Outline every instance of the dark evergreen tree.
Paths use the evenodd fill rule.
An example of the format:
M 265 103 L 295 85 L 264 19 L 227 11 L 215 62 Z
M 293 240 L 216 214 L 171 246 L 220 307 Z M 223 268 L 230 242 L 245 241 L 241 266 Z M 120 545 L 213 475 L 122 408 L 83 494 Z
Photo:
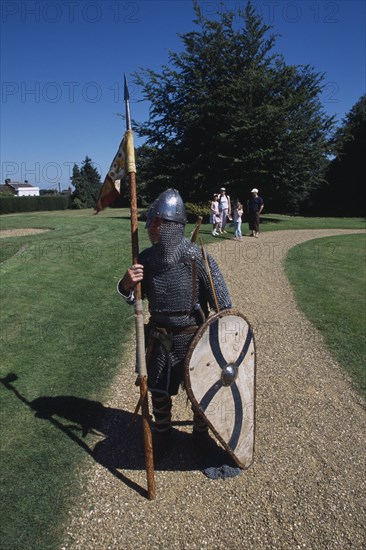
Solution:
M 169 64 L 162 67 L 161 73 L 147 69 L 135 75 L 137 84 L 141 86 L 143 97 L 151 103 L 149 121 L 136 127 L 139 134 L 147 138 L 147 146 L 151 147 L 144 169 L 149 188 L 157 192 L 171 184 L 177 187 L 186 200 L 205 200 L 222 185 L 228 186 L 232 197 L 245 198 L 252 186 L 259 188 L 268 208 L 274 211 L 295 211 L 311 190 L 322 181 L 327 155 L 329 151 L 328 135 L 334 120 L 324 114 L 319 97 L 323 87 L 324 75 L 317 73 L 309 66 L 288 66 L 281 55 L 274 53 L 276 35 L 268 34 L 272 27 L 265 25 L 250 2 L 239 15 L 240 25 L 236 25 L 237 14 L 222 11 L 214 21 L 204 17 L 198 3 L 194 2 L 197 30 L 181 35 L 184 48 L 180 53 L 170 52 Z
M 160 151 L 156 148 L 144 144 L 136 149 L 136 168 L 138 176 L 137 181 L 137 194 L 139 202 L 139 206 L 146 206 L 152 202 L 163 188 L 169 187 L 169 182 L 164 177 L 164 182 L 162 183 L 158 174 L 151 179 L 151 168 L 159 162 L 159 157 Z
M 329 184 L 329 202 L 332 207 L 333 213 L 337 215 L 354 216 L 365 216 L 365 200 L 366 152 L 366 95 L 363 95 L 346 116 L 343 125 L 337 132 L 335 138 L 337 152 L 337 156 L 330 164 L 327 173 L 327 180 Z
M 93 165 L 91 160 L 87 155 L 82 163 L 81 169 L 76 163 L 73 167 L 73 173 L 71 179 L 72 184 L 75 188 L 71 196 L 71 204 L 73 208 L 89 208 L 94 207 L 98 198 L 101 186 L 100 174 Z
M 306 211 L 319 215 L 348 216 L 365 216 L 365 189 L 366 159 L 365 153 L 366 149 L 366 95 L 363 95 L 352 108 L 343 121 L 342 126 L 335 132 L 333 140 L 336 156 L 329 164 L 326 173 L 326 180 L 321 187 L 312 193 Z

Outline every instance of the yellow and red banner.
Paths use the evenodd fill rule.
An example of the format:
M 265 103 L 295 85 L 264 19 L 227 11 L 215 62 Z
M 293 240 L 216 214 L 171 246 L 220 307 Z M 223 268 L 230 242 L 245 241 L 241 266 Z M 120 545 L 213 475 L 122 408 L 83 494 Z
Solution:
M 134 151 L 133 134 L 132 130 L 127 130 L 124 136 L 103 183 L 95 208 L 97 214 L 117 199 L 121 191 L 121 182 L 128 173 L 136 171 Z

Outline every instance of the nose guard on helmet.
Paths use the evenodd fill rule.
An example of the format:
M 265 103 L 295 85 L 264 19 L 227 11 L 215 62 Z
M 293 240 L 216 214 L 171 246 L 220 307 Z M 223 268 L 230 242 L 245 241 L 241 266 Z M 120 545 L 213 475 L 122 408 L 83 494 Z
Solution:
M 171 221 L 185 225 L 187 223 L 185 207 L 182 199 L 179 193 L 176 189 L 168 189 L 159 195 L 159 197 L 153 202 L 148 211 L 147 214 L 146 228 L 148 228 L 153 218 L 157 217 L 164 220 Z

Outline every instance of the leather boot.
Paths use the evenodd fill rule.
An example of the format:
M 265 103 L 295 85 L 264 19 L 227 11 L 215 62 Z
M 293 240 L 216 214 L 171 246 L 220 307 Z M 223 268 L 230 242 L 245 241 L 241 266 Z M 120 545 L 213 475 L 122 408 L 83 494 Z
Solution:
M 153 431 L 154 462 L 157 462 L 167 455 L 171 446 L 171 419 L 172 401 L 170 396 L 160 396 L 152 395 L 153 413 L 155 421 Z

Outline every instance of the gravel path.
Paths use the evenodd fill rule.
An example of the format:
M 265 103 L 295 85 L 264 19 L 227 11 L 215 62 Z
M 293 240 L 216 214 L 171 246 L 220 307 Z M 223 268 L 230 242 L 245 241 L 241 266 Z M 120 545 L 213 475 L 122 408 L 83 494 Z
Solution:
M 0 230 L 0 238 L 14 237 L 23 236 L 33 235 L 42 233 L 50 231 L 50 229 L 32 228 L 23 228 L 21 229 L 14 229 Z
M 137 402 L 138 392 L 133 387 L 133 353 L 113 385 L 114 397 L 104 403 L 105 413 L 92 453 L 95 461 L 89 458 L 80 468 L 80 499 L 70 511 L 62 548 L 83 549 L 241 549 L 287 549 L 302 548 L 325 549 L 360 549 L 366 547 L 364 524 L 365 515 L 365 440 L 366 428 L 364 404 L 354 391 L 337 363 L 332 359 L 319 334 L 296 307 L 292 292 L 283 270 L 283 260 L 288 249 L 296 244 L 319 237 L 353 233 L 345 230 L 300 230 L 264 233 L 257 239 L 245 238 L 241 243 L 223 240 L 212 246 L 210 251 L 220 263 L 236 307 L 244 313 L 254 328 L 257 347 L 257 415 L 255 460 L 253 465 L 236 478 L 215 481 L 207 478 L 198 470 L 191 444 L 190 410 L 182 392 L 174 401 L 176 450 L 156 471 L 156 501 L 148 502 L 140 492 L 146 485 L 137 428 L 131 434 L 125 426 Z

